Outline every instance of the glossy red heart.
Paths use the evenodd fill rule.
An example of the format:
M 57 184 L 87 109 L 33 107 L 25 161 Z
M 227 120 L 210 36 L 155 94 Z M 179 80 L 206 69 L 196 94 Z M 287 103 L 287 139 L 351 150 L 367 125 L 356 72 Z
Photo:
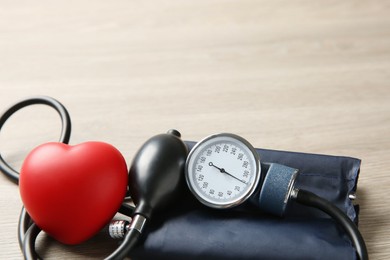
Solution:
M 60 242 L 67 244 L 78 244 L 90 238 L 105 226 L 117 212 L 124 198 L 127 188 L 128 177 L 126 163 L 123 157 L 117 149 L 108 144 L 100 142 L 87 142 L 75 146 L 71 146 L 61 143 L 49 143 L 41 145 L 29 153 L 22 166 L 19 182 L 22 200 L 27 211 L 36 224 L 43 230 Z

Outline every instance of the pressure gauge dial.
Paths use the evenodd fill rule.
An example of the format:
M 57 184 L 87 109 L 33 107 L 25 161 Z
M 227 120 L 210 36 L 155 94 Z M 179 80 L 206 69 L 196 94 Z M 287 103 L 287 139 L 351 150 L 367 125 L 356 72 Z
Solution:
M 259 156 L 253 147 L 244 139 L 236 135 L 223 133 L 210 136 L 196 144 L 187 158 L 185 172 L 187 183 L 191 191 L 200 202 L 210 207 L 217 208 L 230 208 L 240 204 L 249 198 L 255 190 L 259 182 L 261 174 L 261 170 Z

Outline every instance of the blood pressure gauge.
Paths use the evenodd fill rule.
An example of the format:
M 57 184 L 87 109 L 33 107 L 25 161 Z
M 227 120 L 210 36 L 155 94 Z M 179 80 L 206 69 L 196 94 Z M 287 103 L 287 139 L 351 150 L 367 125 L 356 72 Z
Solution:
M 198 143 L 191 151 L 187 159 L 186 164 L 185 173 L 188 186 L 197 199 L 204 204 L 210 207 L 217 208 L 230 208 L 240 204 L 247 200 L 254 192 L 259 182 L 261 175 L 261 170 L 259 156 L 251 144 L 241 137 L 233 134 L 217 134 L 208 137 Z

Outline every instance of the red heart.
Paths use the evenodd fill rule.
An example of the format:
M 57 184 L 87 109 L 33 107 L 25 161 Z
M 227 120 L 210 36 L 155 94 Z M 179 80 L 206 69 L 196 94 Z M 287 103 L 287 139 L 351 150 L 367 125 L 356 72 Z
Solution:
M 22 166 L 19 182 L 22 200 L 27 211 L 36 224 L 43 230 L 60 242 L 67 244 L 78 244 L 90 238 L 105 226 L 115 214 L 123 201 L 127 188 L 127 169 L 125 160 L 118 150 L 108 144 L 100 142 L 87 142 L 75 146 L 71 146 L 61 143 L 49 143 L 41 145 L 29 153 Z

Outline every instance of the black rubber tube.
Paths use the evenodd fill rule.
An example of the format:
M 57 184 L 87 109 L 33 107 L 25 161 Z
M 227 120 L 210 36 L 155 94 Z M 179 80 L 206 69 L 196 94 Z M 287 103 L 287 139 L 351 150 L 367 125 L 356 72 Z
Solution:
M 41 230 L 36 224 L 32 224 L 24 235 L 24 238 L 22 246 L 23 255 L 25 260 L 37 260 L 42 259 L 38 254 L 35 249 L 35 242 Z M 126 235 L 120 246 L 104 260 L 117 260 L 127 258 L 128 254 L 133 248 L 136 244 L 140 235 L 139 231 L 135 230 L 136 229 L 131 229 Z
M 22 208 L 19 219 L 18 230 L 18 240 L 20 248 L 23 252 L 23 244 L 25 237 L 26 232 L 33 223 L 32 219 L 26 211 L 24 207 L 22 207 Z
M 23 244 L 23 251 L 24 259 L 28 260 L 43 259 L 36 253 L 35 246 L 35 242 L 37 237 L 41 230 L 34 222 L 28 229 L 25 235 L 25 238 Z
M 17 111 L 29 105 L 40 104 L 47 105 L 55 109 L 59 114 L 61 119 L 62 125 L 60 140 L 63 143 L 68 144 L 69 142 L 71 131 L 71 122 L 69 114 L 64 106 L 59 102 L 51 97 L 43 96 L 36 96 L 19 101 L 6 110 L 0 117 L 0 130 L 8 119 Z M 33 260 L 37 259 L 41 259 L 35 249 L 35 242 L 37 237 L 41 230 L 31 219 L 24 207 L 23 207 L 20 214 L 18 229 L 18 240 L 25 259 Z M 140 234 L 137 230 L 130 230 L 122 243 L 107 259 L 124 259 L 136 243 Z M 19 184 L 19 172 L 12 168 L 3 158 L 0 153 L 0 170 L 15 183 Z M 134 207 L 126 204 L 123 204 L 119 210 L 120 213 L 130 216 L 134 214 Z
M 8 119 L 16 112 L 22 108 L 30 105 L 39 104 L 47 105 L 55 109 L 59 113 L 62 123 L 62 128 L 61 132 L 60 141 L 67 144 L 69 142 L 71 131 L 71 122 L 69 114 L 66 109 L 61 103 L 54 99 L 50 97 L 44 96 L 37 96 L 22 100 L 16 103 L 9 108 L 4 112 L 0 118 L 0 130 Z M 0 170 L 14 182 L 18 185 L 19 177 L 19 173 L 8 164 L 6 162 L 0 154 Z
M 135 207 L 127 204 L 126 203 L 122 203 L 122 204 L 118 211 L 120 213 L 127 216 L 132 216 L 134 213 Z
M 130 229 L 126 235 L 120 246 L 104 260 L 117 260 L 126 258 L 131 250 L 133 249 L 137 242 L 140 235 L 139 231 L 134 229 Z
M 49 106 L 55 109 L 60 116 L 62 126 L 60 138 L 60 142 L 68 144 L 71 132 L 71 122 L 69 114 L 65 107 L 60 102 L 53 98 L 46 96 L 35 96 L 20 101 L 9 107 L 0 117 L 0 131 L 7 120 L 17 111 L 25 107 L 36 104 L 40 104 Z M 23 206 L 19 217 L 18 230 L 18 237 L 19 245 L 23 253 L 28 252 L 31 257 L 36 257 L 38 260 L 38 255 L 34 248 L 36 238 L 40 231 L 40 230 L 34 223 Z M 3 158 L 0 152 L 0 171 L 4 173 L 10 179 L 17 184 L 19 183 L 19 172 L 12 168 Z
M 360 260 L 368 260 L 368 254 L 366 246 L 363 238 L 354 222 L 343 212 L 338 208 L 334 205 L 328 201 L 318 196 L 313 193 L 303 190 L 299 190 L 296 197 L 296 201 L 304 205 L 316 208 L 324 212 L 333 218 L 343 228 L 350 238 L 354 246 L 358 256 Z

